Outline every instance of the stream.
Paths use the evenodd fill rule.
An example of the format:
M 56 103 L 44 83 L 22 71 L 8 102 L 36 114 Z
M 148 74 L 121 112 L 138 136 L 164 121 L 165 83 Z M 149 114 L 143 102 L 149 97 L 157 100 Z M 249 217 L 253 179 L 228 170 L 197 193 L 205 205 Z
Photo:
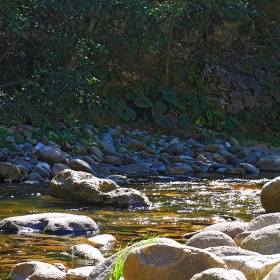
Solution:
M 153 206 L 149 208 L 137 208 L 125 209 L 121 208 L 93 206 L 89 204 L 78 202 L 68 202 L 49 196 L 49 185 L 39 185 L 0 184 L 0 220 L 7 217 L 50 212 L 59 212 L 86 215 L 90 217 L 98 224 L 101 234 L 112 234 L 119 241 L 112 247 L 99 248 L 106 257 L 114 253 L 121 247 L 125 246 L 133 240 L 140 240 L 154 235 L 169 237 L 181 243 L 185 243 L 184 234 L 194 232 L 214 223 L 227 219 L 232 220 L 238 219 L 247 222 L 256 216 L 265 212 L 259 201 L 259 196 L 261 188 L 266 182 L 278 175 L 271 173 L 261 173 L 261 175 L 248 177 L 232 177 L 220 175 L 203 174 L 203 177 L 186 177 L 178 179 L 170 177 L 131 178 L 122 183 L 123 187 L 132 187 L 139 190 L 147 195 Z M 17 262 L 36 260 L 51 263 L 63 263 L 68 269 L 92 264 L 88 261 L 77 257 L 71 258 L 63 253 L 74 244 L 89 243 L 86 236 L 56 236 L 41 234 L 32 234 L 10 235 L 1 233 L 0 238 L 0 279 L 4 280 Z

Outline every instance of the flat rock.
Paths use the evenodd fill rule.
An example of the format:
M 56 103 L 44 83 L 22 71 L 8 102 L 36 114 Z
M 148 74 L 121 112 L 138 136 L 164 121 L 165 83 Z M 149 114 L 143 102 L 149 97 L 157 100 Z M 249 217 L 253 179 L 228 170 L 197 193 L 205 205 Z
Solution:
M 229 269 L 236 269 L 242 272 L 245 276 L 247 280 L 251 280 L 262 279 L 279 263 L 280 263 L 280 258 L 276 259 L 270 258 L 266 256 L 229 256 L 221 258 L 225 261 Z
M 212 269 L 208 269 L 198 274 L 196 274 L 189 280 L 247 280 L 244 274 L 240 271 L 233 269 L 227 270 L 229 269 L 219 268 L 210 268 Z
M 69 269 L 66 274 L 66 279 L 69 280 L 87 280 L 89 275 L 90 275 L 91 271 L 93 270 L 94 266 L 83 266 L 85 267 L 80 267 L 73 269 Z
M 232 256 L 262 256 L 259 253 L 243 249 L 239 247 L 223 246 L 220 246 L 216 247 L 209 247 L 205 249 L 205 250 L 214 254 L 219 257 Z
M 13 233 L 26 232 L 43 232 L 49 234 L 89 234 L 94 235 L 98 234 L 99 230 L 97 224 L 89 217 L 82 215 L 77 215 L 62 213 L 45 213 L 43 214 L 36 214 L 21 216 L 10 217 L 0 221 L 0 231 Z

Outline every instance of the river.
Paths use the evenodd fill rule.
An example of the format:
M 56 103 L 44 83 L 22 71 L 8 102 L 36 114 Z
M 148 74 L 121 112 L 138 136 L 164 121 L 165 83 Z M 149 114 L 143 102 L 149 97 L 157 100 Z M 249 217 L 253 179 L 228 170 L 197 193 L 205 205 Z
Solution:
M 88 215 L 98 224 L 100 232 L 114 235 L 118 241 L 114 247 L 99 248 L 106 257 L 110 255 L 133 240 L 155 235 L 169 237 L 181 243 L 185 243 L 184 234 L 196 231 L 223 219 L 249 221 L 256 216 L 264 212 L 259 200 L 260 189 L 268 180 L 278 175 L 271 173 L 264 173 L 258 176 L 244 177 L 232 177 L 220 175 L 203 174 L 202 176 L 178 178 L 168 177 L 130 178 L 121 185 L 135 188 L 145 193 L 153 204 L 150 208 L 125 209 L 121 208 L 93 206 L 89 204 L 78 202 L 68 202 L 50 197 L 48 185 L 34 185 L 0 184 L 0 220 L 8 217 L 38 213 L 57 212 Z M 71 258 L 63 253 L 71 246 L 77 244 L 88 243 L 86 236 L 55 236 L 40 234 L 32 234 L 10 235 L 1 233 L 0 238 L 0 279 L 5 279 L 15 264 L 24 261 L 37 260 L 52 263 L 61 262 L 68 268 L 90 265 L 89 261 L 78 258 Z

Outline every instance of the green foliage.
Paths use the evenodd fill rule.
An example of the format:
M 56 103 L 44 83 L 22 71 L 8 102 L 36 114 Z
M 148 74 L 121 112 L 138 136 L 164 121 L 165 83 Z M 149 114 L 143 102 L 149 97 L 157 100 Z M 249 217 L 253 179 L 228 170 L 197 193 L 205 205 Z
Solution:
M 135 105 L 141 108 L 148 108 L 153 106 L 153 104 L 149 99 L 149 98 L 143 95 L 141 95 L 137 97 L 134 101 Z
M 8 136 L 12 135 L 12 134 L 8 129 L 4 127 L 0 127 L 0 148 L 6 148 L 11 149 L 12 147 L 12 145 L 4 139 Z
M 8 279 L 9 273 L 1 273 L 0 276 L 2 280 Z
M 24 144 L 25 142 L 25 138 L 24 137 L 20 135 L 17 135 L 14 137 L 17 144 Z
M 12 134 L 8 129 L 4 127 L 0 127 L 0 138 L 4 138 L 11 135 Z
M 136 117 L 136 112 L 127 106 L 127 102 L 123 99 L 118 99 L 114 97 L 109 97 L 106 99 L 107 103 L 107 107 L 113 115 L 120 118 L 125 121 L 130 122 L 134 121 Z
M 277 21 L 277 15 L 269 2 L 260 14 L 255 10 L 263 6 L 262 1 L 225 0 L 185 1 L 181 0 L 161 1 L 135 0 L 112 1 L 106 0 L 33 1 L 29 0 L 3 0 L 0 4 L 0 30 L 3 42 L 0 46 L 1 77 L 0 92 L 0 106 L 4 120 L 20 118 L 45 131 L 54 129 L 52 125 L 53 121 L 62 121 L 70 126 L 87 122 L 98 123 L 105 119 L 132 122 L 142 119 L 155 122 L 163 128 L 172 129 L 185 128 L 190 121 L 196 122 L 199 126 L 214 127 L 220 129 L 233 130 L 238 124 L 235 118 L 224 116 L 215 105 L 208 104 L 201 80 L 201 73 L 206 55 L 212 52 L 212 48 L 217 46 L 213 36 L 216 26 L 225 30 L 225 22 L 233 23 L 237 27 L 255 21 L 257 29 L 261 28 L 256 16 L 268 15 L 269 21 Z M 269 74 L 279 72 L 278 61 L 261 54 L 254 68 L 249 62 L 246 69 L 256 69 L 256 73 L 267 88 L 267 94 L 274 95 L 279 89 L 279 80 Z M 280 44 L 277 38 L 266 42 L 265 50 L 270 54 L 274 53 Z M 177 52 L 182 56 L 181 61 L 175 63 L 174 57 Z M 139 78 L 125 78 L 123 73 L 131 73 Z M 116 84 L 122 87 L 122 92 L 114 92 L 113 88 Z M 270 114 L 269 119 L 277 123 L 277 118 Z M 66 134 L 58 137 L 67 138 Z
M 66 129 L 59 131 L 55 132 L 52 130 L 51 130 L 47 132 L 47 137 L 48 139 L 53 141 L 57 143 L 67 142 L 71 142 L 77 140 L 77 135 L 74 134 L 71 130 L 72 129 Z

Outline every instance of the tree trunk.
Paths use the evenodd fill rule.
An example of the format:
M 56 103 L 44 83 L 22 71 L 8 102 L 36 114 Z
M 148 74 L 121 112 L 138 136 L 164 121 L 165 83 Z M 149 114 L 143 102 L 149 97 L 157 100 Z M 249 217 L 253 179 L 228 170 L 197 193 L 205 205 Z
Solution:
M 87 30 L 86 29 L 85 37 L 85 41 L 88 40 L 95 27 L 97 21 L 97 17 L 101 10 L 102 4 L 102 0 L 98 1 L 97 6 L 94 12 L 93 13 L 90 23 Z M 78 53 L 76 52 L 71 58 L 66 67 L 66 70 L 69 71 L 75 70 L 78 68 L 79 64 Z
M 168 43 L 166 56 L 165 67 L 164 87 L 165 88 L 169 86 L 169 68 L 170 62 L 171 44 L 172 34 L 174 26 L 175 18 L 175 14 L 173 14 L 170 25 L 169 33 L 168 38 Z

